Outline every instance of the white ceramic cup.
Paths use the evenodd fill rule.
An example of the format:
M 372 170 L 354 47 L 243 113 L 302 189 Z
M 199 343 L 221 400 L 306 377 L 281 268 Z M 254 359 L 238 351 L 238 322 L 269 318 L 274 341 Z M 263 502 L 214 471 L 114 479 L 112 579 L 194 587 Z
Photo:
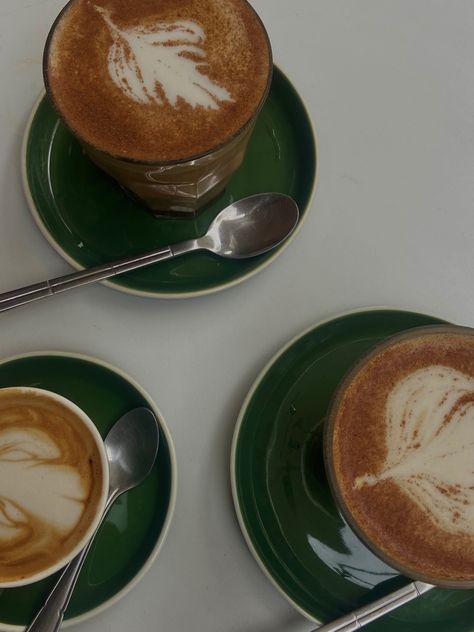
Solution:
M 56 572 L 74 558 L 84 547 L 99 525 L 107 500 L 109 484 L 109 471 L 106 451 L 103 440 L 94 423 L 75 403 L 56 393 L 32 387 L 8 387 L 0 390 L 0 588 L 23 586 L 40 580 Z M 78 471 L 66 464 L 56 465 L 44 462 L 60 450 L 60 425 L 56 429 L 56 445 L 53 431 L 42 440 L 26 422 L 24 430 L 19 423 L 2 425 L 2 415 L 6 415 L 1 406 L 1 398 L 12 395 L 35 398 L 39 396 L 55 404 L 59 404 L 72 413 L 72 424 L 88 442 L 97 449 L 98 460 L 96 467 L 95 485 L 101 485 L 101 489 L 90 494 L 86 500 L 77 501 L 68 496 L 69 485 L 73 490 L 78 488 Z M 24 538 L 25 546 L 38 535 L 34 525 L 46 525 L 50 546 L 55 544 L 45 516 L 37 519 L 33 508 L 44 501 L 48 504 L 48 515 L 61 518 L 61 510 L 69 510 L 68 521 L 77 511 L 82 516 L 76 524 L 70 523 L 71 547 L 53 561 L 29 574 L 11 579 L 1 578 L 1 559 L 8 559 L 8 529 L 18 532 L 18 538 Z M 22 509 L 26 497 L 30 506 Z M 80 527 L 81 535 L 72 536 Z M 91 502 L 96 506 L 91 511 Z

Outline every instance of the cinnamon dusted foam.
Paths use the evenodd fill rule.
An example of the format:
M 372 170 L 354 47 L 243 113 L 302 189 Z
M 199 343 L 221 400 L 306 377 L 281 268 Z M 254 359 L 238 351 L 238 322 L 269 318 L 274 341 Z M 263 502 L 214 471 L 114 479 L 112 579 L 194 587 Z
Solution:
M 331 414 L 332 432 L 330 446 L 334 481 L 343 507 L 362 535 L 394 565 L 407 574 L 434 582 L 474 581 L 474 330 L 453 327 L 436 330 L 429 328 L 403 336 L 382 347 L 359 366 L 344 382 Z
M 252 117 L 266 96 L 271 68 L 271 54 L 267 35 L 258 17 L 246 0 L 92 0 L 72 0 L 65 8 L 52 32 L 45 54 L 45 75 L 55 106 L 70 128 L 87 143 L 112 155 L 143 161 L 181 160 L 208 151 L 233 137 Z

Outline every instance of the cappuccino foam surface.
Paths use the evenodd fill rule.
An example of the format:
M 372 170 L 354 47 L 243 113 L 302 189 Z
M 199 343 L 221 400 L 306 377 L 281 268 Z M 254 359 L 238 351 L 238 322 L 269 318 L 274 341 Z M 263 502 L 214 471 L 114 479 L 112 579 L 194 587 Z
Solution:
M 335 474 L 344 502 L 361 530 L 386 555 L 415 572 L 442 580 L 473 580 L 474 574 L 474 335 L 435 333 L 421 337 L 399 341 L 372 357 L 353 377 L 342 395 L 334 421 L 333 456 Z
M 242 0 L 88 0 L 74 0 L 66 9 L 51 38 L 47 63 L 47 81 L 56 107 L 71 129 L 90 145 L 117 156 L 146 161 L 178 160 L 200 154 L 229 140 L 252 118 L 266 91 L 271 62 L 271 54 L 266 34 L 251 7 Z
M 83 537 L 95 515 L 102 490 L 102 480 L 100 454 L 92 436 L 84 427 L 83 423 L 68 407 L 54 399 L 19 388 L 0 390 L 0 582 L 16 581 L 33 575 L 55 564 L 75 547 Z

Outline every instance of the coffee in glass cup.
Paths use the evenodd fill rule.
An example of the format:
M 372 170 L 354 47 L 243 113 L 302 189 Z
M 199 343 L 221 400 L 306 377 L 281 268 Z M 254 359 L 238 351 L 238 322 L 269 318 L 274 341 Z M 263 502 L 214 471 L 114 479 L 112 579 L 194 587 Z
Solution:
M 268 94 L 272 73 L 272 58 L 269 40 L 261 21 L 247 0 L 106 0 L 70 0 L 56 20 L 47 39 L 44 56 L 44 75 L 47 94 L 62 120 L 79 140 L 92 160 L 158 214 L 191 214 L 218 195 L 241 163 L 258 114 Z
M 331 407 L 325 429 L 325 460 L 329 481 L 336 501 L 347 521 L 368 547 L 393 567 L 409 577 L 448 587 L 474 587 L 474 329 L 448 325 L 419 327 L 394 336 L 379 344 L 352 369 L 339 386 Z
M 66 564 L 83 548 L 97 527 L 105 506 L 108 490 L 108 466 L 104 444 L 96 427 L 86 414 L 72 402 L 59 395 L 42 389 L 27 387 L 0 388 L 0 587 L 21 586 L 41 579 L 53 573 Z

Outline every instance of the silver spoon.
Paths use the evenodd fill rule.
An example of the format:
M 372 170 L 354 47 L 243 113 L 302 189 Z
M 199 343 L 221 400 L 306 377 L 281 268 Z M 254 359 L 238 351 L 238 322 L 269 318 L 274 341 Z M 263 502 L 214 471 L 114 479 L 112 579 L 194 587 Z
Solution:
M 60 627 L 81 569 L 93 540 L 109 509 L 119 495 L 139 485 L 149 474 L 155 462 L 159 444 L 159 428 L 154 414 L 148 408 L 136 408 L 123 415 L 110 430 L 104 442 L 109 465 L 109 490 L 108 497 L 101 521 L 95 533 L 85 548 L 67 565 L 43 606 L 25 632 L 56 632 Z
M 0 313 L 30 302 L 91 283 L 99 281 L 167 259 L 197 250 L 206 250 L 223 257 L 235 259 L 249 258 L 265 253 L 282 243 L 291 233 L 297 224 L 299 213 L 297 203 L 288 196 L 278 193 L 265 193 L 247 197 L 231 204 L 219 213 L 210 225 L 206 233 L 201 237 L 172 245 L 143 254 L 130 257 L 0 294 Z
M 421 581 L 413 581 L 408 585 L 389 594 L 375 601 L 353 611 L 329 623 L 321 625 L 311 632 L 354 632 L 384 615 L 400 607 L 434 588 L 434 586 Z

